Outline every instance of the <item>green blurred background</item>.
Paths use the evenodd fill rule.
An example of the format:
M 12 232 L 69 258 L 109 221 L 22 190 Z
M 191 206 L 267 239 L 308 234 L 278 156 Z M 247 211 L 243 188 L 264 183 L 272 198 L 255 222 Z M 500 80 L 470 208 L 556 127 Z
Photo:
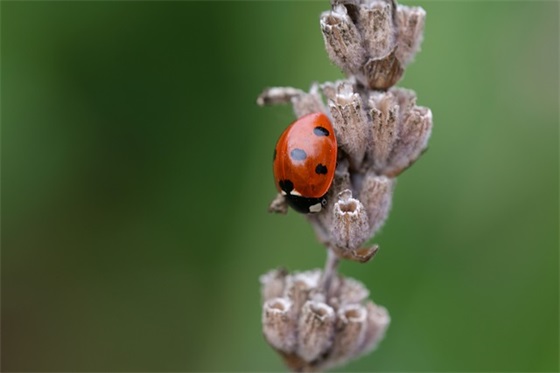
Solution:
M 265 212 L 274 194 L 270 156 L 277 137 L 293 117 L 289 107 L 258 108 L 255 97 L 267 86 L 293 86 L 307 89 L 313 81 L 336 80 L 343 76 L 325 55 L 317 17 L 330 6 L 326 0 L 294 2 L 1 2 L 2 212 L 2 371 L 282 371 L 283 365 L 261 336 L 258 275 L 281 264 L 293 270 L 322 267 L 326 255 L 303 217 L 293 213 L 281 217 Z M 399 85 L 417 90 L 418 103 L 434 110 L 434 129 L 428 153 L 399 178 L 390 219 L 375 240 L 382 249 L 374 261 L 364 265 L 344 262 L 341 271 L 366 283 L 375 301 L 389 308 L 393 321 L 378 351 L 341 369 L 351 371 L 558 371 L 558 249 L 558 160 L 559 4 L 555 2 L 422 2 L 428 17 L 423 48 Z

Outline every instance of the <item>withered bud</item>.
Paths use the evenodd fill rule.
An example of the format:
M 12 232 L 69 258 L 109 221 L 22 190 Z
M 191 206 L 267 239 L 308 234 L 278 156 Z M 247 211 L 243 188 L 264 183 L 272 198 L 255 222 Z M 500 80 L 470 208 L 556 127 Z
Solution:
M 287 352 L 293 351 L 296 345 L 296 337 L 294 324 L 294 320 L 291 316 L 292 312 L 292 303 L 289 299 L 283 298 L 274 298 L 265 302 L 263 306 L 262 322 L 263 326 L 263 333 L 268 343 L 275 348 L 282 351 Z
M 431 134 L 432 124 L 432 111 L 428 108 L 415 106 L 408 112 L 403 114 L 401 121 L 401 127 L 399 130 L 399 140 L 396 146 L 393 150 L 392 159 L 392 168 L 385 171 L 389 177 L 396 177 L 414 163 L 426 149 L 429 138 Z
M 425 10 L 420 7 L 399 6 L 397 8 L 397 18 L 399 27 L 398 40 L 397 57 L 404 66 L 408 65 L 413 59 L 415 55 L 420 49 L 420 45 L 422 41 L 426 14 Z
M 269 272 L 261 276 L 260 280 L 261 284 L 261 289 L 262 297 L 263 301 L 267 301 L 274 298 L 280 297 L 284 294 L 285 286 L 285 279 L 288 272 L 282 268 L 277 269 L 269 271 Z
M 339 194 L 338 199 L 334 206 L 334 214 L 331 238 L 332 238 L 332 248 L 340 257 L 348 258 L 352 258 L 352 252 L 360 248 L 363 244 L 370 236 L 370 230 L 367 213 L 363 205 L 358 199 L 352 198 L 352 192 L 348 189 Z
M 324 12 L 321 16 L 320 23 L 326 49 L 330 59 L 347 73 L 352 74 L 359 72 L 362 65 L 365 61 L 366 55 L 360 34 L 347 12 L 346 6 L 341 5 L 335 5 L 331 11 Z
M 386 330 L 390 323 L 390 317 L 387 311 L 384 307 L 377 305 L 372 302 L 368 302 L 366 306 L 368 316 L 367 327 L 362 346 L 361 347 L 361 354 L 366 354 L 375 349 L 380 341 L 384 338 Z
M 373 236 L 386 220 L 390 211 L 393 191 L 395 180 L 382 176 L 377 176 L 371 169 L 366 175 L 362 184 L 362 189 L 359 196 L 367 212 L 369 221 L 370 235 Z
M 360 95 L 354 92 L 352 85 L 348 82 L 343 82 L 336 87 L 338 91 L 334 98 L 328 103 L 333 121 L 333 126 L 337 135 L 338 141 L 338 146 L 342 149 L 349 155 L 351 165 L 353 169 L 360 169 L 364 158 L 368 143 L 368 138 L 363 135 L 368 132 L 369 123 Z
M 320 272 L 316 271 L 310 271 L 303 276 L 299 275 L 293 276 L 287 281 L 285 295 L 289 298 L 293 305 L 292 312 L 292 317 L 297 319 L 304 303 L 310 298 L 310 292 L 315 288 L 315 284 L 319 281 Z
M 273 87 L 265 89 L 258 97 L 257 100 L 257 104 L 260 106 L 270 105 L 285 104 L 292 102 L 292 98 L 305 94 L 302 90 L 290 87 Z
M 298 352 L 300 357 L 308 363 L 317 359 L 331 347 L 335 328 L 336 316 L 334 310 L 328 305 L 324 303 L 312 301 L 307 301 L 303 307 L 298 326 L 299 330 L 299 347 Z
M 287 213 L 288 205 L 286 199 L 284 195 L 280 193 L 278 193 L 276 197 L 270 204 L 268 208 L 268 212 L 276 213 L 285 214 Z
M 379 174 L 394 177 L 398 175 L 412 164 L 421 154 L 426 147 L 431 132 L 432 122 L 432 115 L 429 109 L 416 106 L 416 97 L 413 91 L 400 88 L 394 88 L 386 92 L 374 92 L 370 94 L 369 104 L 371 108 L 372 128 L 372 138 L 368 152 L 373 164 L 373 169 Z
M 321 96 L 319 92 L 319 86 L 317 83 L 313 83 L 309 92 L 296 96 L 292 97 L 292 103 L 294 110 L 295 115 L 299 118 L 305 115 L 318 112 L 327 112 Z
M 388 94 L 377 92 L 372 92 L 369 103 L 371 108 L 370 115 L 372 122 L 372 140 L 369 144 L 370 159 L 372 159 L 374 164 L 374 169 L 379 172 L 386 168 L 392 151 L 398 136 L 398 111 L 399 107 L 396 104 L 393 96 Z
M 334 293 L 339 293 L 344 290 L 344 296 L 341 300 L 345 303 L 341 304 L 337 304 L 338 307 L 348 304 L 360 304 L 367 300 L 370 293 L 368 289 L 360 282 L 352 278 L 342 277 L 336 277 L 333 281 L 332 285 L 332 289 Z
M 343 305 L 337 312 L 338 318 L 337 327 L 338 333 L 331 352 L 332 355 L 331 366 L 335 366 L 340 364 L 341 360 L 346 360 L 346 356 L 353 351 L 360 351 L 366 334 L 367 326 L 367 308 L 360 304 Z
M 319 85 L 321 90 L 327 101 L 336 99 L 336 95 L 339 93 L 342 88 L 339 87 L 344 86 L 348 86 L 355 87 L 356 83 L 356 79 L 352 76 L 347 79 L 334 81 L 335 82 L 325 82 Z
M 326 113 L 326 109 L 319 91 L 319 85 L 315 82 L 311 87 L 310 91 L 306 92 L 292 87 L 274 87 L 265 89 L 257 98 L 257 104 L 262 106 L 267 105 L 274 105 L 291 103 L 295 114 L 297 118 L 301 117 L 307 114 L 318 112 Z
M 370 57 L 377 58 L 386 56 L 394 49 L 396 37 L 398 31 L 394 19 L 394 7 L 392 2 L 383 0 L 376 0 L 363 3 L 360 7 L 358 15 L 357 23 L 362 35 L 366 49 Z

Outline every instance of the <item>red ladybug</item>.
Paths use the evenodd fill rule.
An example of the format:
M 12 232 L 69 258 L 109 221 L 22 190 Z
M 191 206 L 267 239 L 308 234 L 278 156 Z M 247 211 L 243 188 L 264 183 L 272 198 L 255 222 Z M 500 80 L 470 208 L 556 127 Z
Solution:
M 320 211 L 327 202 L 325 197 L 333 181 L 336 166 L 337 154 L 337 142 L 331 122 L 324 113 L 311 113 L 296 120 L 282 133 L 275 147 L 273 162 L 273 168 L 275 183 L 278 191 L 285 195 L 288 204 L 295 210 L 302 213 L 315 213 Z

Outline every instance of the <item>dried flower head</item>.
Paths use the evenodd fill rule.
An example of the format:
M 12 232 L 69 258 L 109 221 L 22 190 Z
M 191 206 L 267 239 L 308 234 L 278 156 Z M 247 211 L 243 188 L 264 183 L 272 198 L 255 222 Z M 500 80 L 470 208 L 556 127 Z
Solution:
M 294 371 L 317 371 L 334 367 L 371 351 L 383 337 L 390 320 L 386 309 L 368 300 L 369 292 L 359 281 L 339 276 L 334 277 L 329 292 L 325 293 L 320 283 L 322 272 L 318 270 L 290 274 L 282 270 L 273 270 L 260 277 L 263 302 L 262 322 L 264 335 L 269 344 L 280 353 L 288 367 Z
M 342 69 L 346 74 L 355 76 L 360 83 L 370 89 L 385 90 L 396 84 L 403 74 L 404 70 L 419 49 L 422 38 L 425 16 L 425 11 L 418 7 L 396 6 L 395 2 L 390 0 L 369 0 L 365 1 L 351 0 L 334 0 L 332 10 L 322 13 L 320 23 L 326 49 L 330 59 Z

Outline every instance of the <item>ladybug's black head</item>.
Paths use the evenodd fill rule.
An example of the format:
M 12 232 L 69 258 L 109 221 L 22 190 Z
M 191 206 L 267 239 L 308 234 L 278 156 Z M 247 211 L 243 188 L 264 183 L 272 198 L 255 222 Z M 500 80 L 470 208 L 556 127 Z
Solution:
M 310 198 L 296 195 L 292 194 L 286 194 L 285 196 L 288 203 L 295 211 L 302 213 L 317 213 L 321 211 L 323 207 L 327 205 L 327 200 L 324 196 L 319 198 Z

